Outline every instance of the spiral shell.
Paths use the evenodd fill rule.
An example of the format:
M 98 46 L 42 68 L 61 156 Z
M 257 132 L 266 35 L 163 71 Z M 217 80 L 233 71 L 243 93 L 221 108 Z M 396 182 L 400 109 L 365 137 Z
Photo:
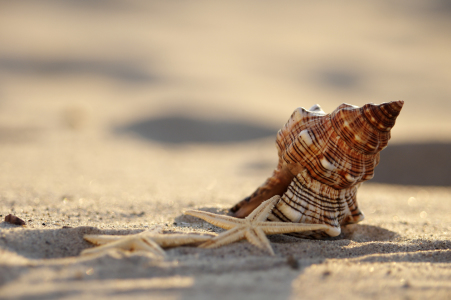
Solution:
M 326 232 L 311 232 L 302 236 L 317 238 L 340 235 L 341 230 L 340 225 L 355 223 L 363 220 L 364 216 L 358 207 L 356 199 L 357 190 L 361 183 L 374 177 L 374 169 L 379 162 L 379 153 L 387 146 L 391 130 L 403 106 L 404 101 L 394 101 L 378 105 L 368 104 L 361 107 L 346 104 L 342 104 L 330 114 L 325 114 L 318 104 L 309 109 L 299 108 L 295 110 L 286 124 L 278 133 L 276 142 L 279 158 L 278 165 L 270 178 L 251 195 L 234 206 L 231 211 L 237 217 L 245 217 L 263 201 L 275 195 L 283 196 L 267 219 L 274 221 L 279 221 L 322 224 L 331 226 Z

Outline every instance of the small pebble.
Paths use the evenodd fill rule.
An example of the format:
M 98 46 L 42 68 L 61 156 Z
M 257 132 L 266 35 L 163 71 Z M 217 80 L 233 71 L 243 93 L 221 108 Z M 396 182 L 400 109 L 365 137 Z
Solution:
M 291 254 L 289 257 L 288 255 L 286 262 L 292 269 L 297 270 L 299 269 L 299 264 L 297 259 L 295 259 Z
M 16 225 L 26 225 L 25 221 L 24 221 L 16 216 L 10 214 L 6 216 L 5 217 L 5 222 L 7 222 Z
M 322 277 L 327 277 L 331 275 L 331 272 L 329 271 L 324 271 L 322 275 L 324 276 Z

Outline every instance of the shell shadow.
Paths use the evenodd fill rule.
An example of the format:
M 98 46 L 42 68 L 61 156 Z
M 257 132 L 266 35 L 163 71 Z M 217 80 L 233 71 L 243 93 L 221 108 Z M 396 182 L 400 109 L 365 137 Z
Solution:
M 375 175 L 371 182 L 388 183 L 392 184 L 405 185 L 440 186 L 451 186 L 451 162 L 448 158 L 451 151 L 451 144 L 445 143 L 427 143 L 419 144 L 407 143 L 398 145 L 391 145 L 382 151 L 380 163 L 375 170 Z
M 338 238 L 341 239 L 346 239 L 351 240 L 357 242 L 384 241 L 393 240 L 401 236 L 397 233 L 384 228 L 371 225 L 359 224 L 353 224 L 351 225 L 342 226 L 342 231 Z
M 363 244 L 347 251 L 349 256 L 358 256 L 357 260 L 361 262 L 382 263 L 392 262 L 427 263 L 449 263 L 451 258 L 450 243 L 439 240 L 427 240 L 421 241 L 411 241 L 411 243 L 407 245 L 398 245 L 379 243 L 373 243 Z M 365 255 L 361 255 L 361 253 L 365 253 Z
M 238 142 L 245 142 L 251 140 L 275 136 L 278 129 L 256 124 L 249 123 L 244 121 L 218 120 L 204 120 L 176 115 L 169 115 L 160 117 L 141 120 L 131 124 L 115 129 L 115 133 L 133 133 L 146 140 L 169 144 L 205 143 L 216 144 L 220 144 Z

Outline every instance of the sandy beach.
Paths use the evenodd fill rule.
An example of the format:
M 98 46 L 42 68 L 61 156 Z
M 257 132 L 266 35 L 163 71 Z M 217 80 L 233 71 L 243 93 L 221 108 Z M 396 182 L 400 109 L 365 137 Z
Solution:
M 401 299 L 451 299 L 451 287 L 451 107 L 451 6 L 445 1 L 343 1 L 330 3 L 295 1 L 228 1 L 223 3 L 204 1 L 44 1 L 0 1 L 0 299 Z M 269 235 L 275 257 L 243 241 L 212 250 L 187 246 L 166 249 L 166 259 L 154 259 L 148 253 L 113 250 L 103 255 L 81 256 L 81 251 L 94 246 L 83 239 L 84 234 L 126 235 L 149 230 L 165 233 L 219 233 L 224 230 L 182 212 L 192 208 L 223 214 L 249 194 L 269 176 L 277 164 L 276 135 L 296 107 L 310 107 L 318 102 L 327 114 L 343 103 L 358 105 L 398 100 L 406 101 L 373 178 L 360 187 L 357 199 L 366 219 L 361 223 L 345 226 L 338 238 L 323 240 L 300 239 L 286 235 Z M 25 220 L 25 227 L 3 221 L 9 213 Z

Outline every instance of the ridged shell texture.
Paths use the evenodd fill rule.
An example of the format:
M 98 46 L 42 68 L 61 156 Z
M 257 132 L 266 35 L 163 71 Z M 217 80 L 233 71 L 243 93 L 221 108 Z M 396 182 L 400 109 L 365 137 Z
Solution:
M 308 110 L 300 108 L 295 110 L 286 124 L 278 133 L 276 142 L 279 156 L 279 163 L 272 176 L 250 196 L 238 203 L 230 210 L 238 217 L 244 217 L 262 202 L 275 195 L 282 196 L 268 219 L 278 221 L 327 224 L 331 228 L 325 232 L 311 232 L 301 236 L 316 238 L 340 235 L 340 225 L 358 222 L 365 218 L 358 207 L 356 199 L 357 189 L 362 182 L 373 178 L 375 168 L 379 162 L 379 153 L 387 146 L 391 130 L 403 106 L 404 101 L 393 101 L 379 105 L 367 104 L 361 107 L 346 104 L 342 104 L 330 114 L 325 114 L 317 104 Z

